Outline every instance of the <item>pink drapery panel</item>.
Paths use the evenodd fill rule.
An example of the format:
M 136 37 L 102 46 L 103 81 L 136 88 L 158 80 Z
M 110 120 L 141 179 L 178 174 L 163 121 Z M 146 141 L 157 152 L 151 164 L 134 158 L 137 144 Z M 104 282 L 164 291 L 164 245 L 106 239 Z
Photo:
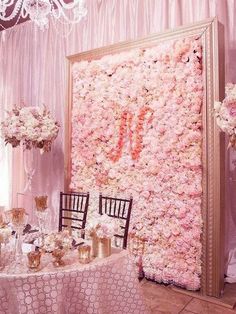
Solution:
M 59 191 L 63 189 L 63 169 L 64 107 L 66 103 L 67 77 L 66 61 L 65 56 L 126 40 L 130 40 L 140 38 L 152 33 L 157 33 L 169 28 L 202 20 L 209 17 L 217 16 L 225 26 L 226 48 L 226 81 L 236 82 L 236 60 L 234 56 L 236 51 L 236 1 L 232 0 L 151 0 L 87 0 L 88 17 L 73 29 L 70 36 L 66 38 L 59 36 L 53 27 L 43 32 L 36 29 L 32 23 L 28 22 L 0 34 L 0 118 L 4 108 L 10 107 L 15 103 L 19 104 L 22 99 L 27 105 L 38 105 L 45 104 L 62 125 L 59 136 L 54 144 L 52 152 L 37 158 L 37 164 L 33 184 L 33 194 L 47 193 L 50 198 L 52 225 L 57 225 L 57 208 Z M 229 247 L 236 246 L 236 204 L 232 191 L 236 190 L 234 156 L 230 151 L 230 168 L 227 174 L 228 187 L 230 191 L 230 207 L 228 220 L 229 240 Z M 22 177 L 23 172 L 22 153 L 14 150 L 12 172 L 13 182 L 12 205 L 16 206 L 16 194 L 24 189 Z M 2 158 L 0 158 L 0 173 L 6 164 L 6 153 L 1 150 Z M 57 31 L 61 32 L 69 30 L 64 26 Z M 27 210 L 32 212 L 32 203 Z

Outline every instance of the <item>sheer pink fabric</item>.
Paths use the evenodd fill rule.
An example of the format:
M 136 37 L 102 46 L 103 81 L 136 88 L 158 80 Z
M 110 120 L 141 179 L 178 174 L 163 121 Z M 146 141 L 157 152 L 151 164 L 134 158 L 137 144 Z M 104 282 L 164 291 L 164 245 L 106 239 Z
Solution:
M 33 194 L 47 193 L 50 197 L 51 219 L 51 224 L 55 226 L 57 222 L 59 191 L 63 189 L 64 167 L 63 163 L 64 115 L 64 109 L 66 104 L 67 72 L 66 56 L 98 47 L 104 46 L 121 41 L 140 38 L 151 33 L 157 33 L 169 28 L 202 20 L 209 17 L 217 16 L 225 26 L 226 48 L 226 81 L 236 82 L 236 60 L 234 56 L 236 51 L 236 1 L 228 0 L 168 0 L 87 0 L 88 13 L 87 18 L 78 25 L 71 31 L 70 36 L 66 38 L 59 36 L 51 24 L 47 31 L 41 33 L 30 21 L 0 34 L 0 118 L 3 114 L 3 109 L 23 100 L 27 105 L 38 105 L 45 104 L 61 124 L 60 133 L 54 144 L 52 152 L 39 158 L 33 182 Z M 236 193 L 232 193 L 236 188 L 234 179 L 235 167 L 232 161 L 227 176 L 227 180 L 230 184 L 230 202 L 228 224 L 229 235 L 228 240 L 229 247 L 236 246 L 236 212 L 235 203 Z M 13 156 L 12 173 L 12 205 L 16 207 L 16 193 L 23 190 L 24 183 L 22 178 L 23 168 L 20 152 L 15 150 Z M 63 26 L 57 30 L 61 34 L 66 33 L 71 30 Z M 32 202 L 28 202 L 28 211 L 32 212 Z M 230 151 L 229 159 L 234 160 L 234 154 Z M 3 164 L 0 160 L 1 173 L 2 175 Z M 4 154 L 4 162 L 8 159 Z M 4 174 L 7 179 L 8 174 Z

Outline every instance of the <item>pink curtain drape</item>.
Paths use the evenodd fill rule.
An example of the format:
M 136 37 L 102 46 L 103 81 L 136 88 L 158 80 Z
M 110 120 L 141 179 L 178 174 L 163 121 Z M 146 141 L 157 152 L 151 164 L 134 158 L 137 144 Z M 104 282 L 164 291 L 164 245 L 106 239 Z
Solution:
M 61 26 L 56 29 L 50 24 L 49 29 L 43 32 L 35 28 L 31 22 L 27 22 L 7 31 L 0 33 L 0 117 L 2 118 L 4 109 L 11 108 L 14 103 L 19 104 L 22 100 L 28 105 L 40 105 L 45 104 L 60 123 L 61 127 L 60 133 L 53 146 L 52 152 L 38 157 L 35 175 L 33 181 L 32 194 L 46 193 L 50 196 L 51 225 L 57 226 L 58 191 L 63 190 L 64 167 L 63 160 L 64 154 L 63 150 L 64 132 L 64 109 L 67 103 L 66 99 L 67 83 L 67 69 L 66 56 L 99 47 L 122 41 L 135 39 L 181 25 L 195 22 L 210 17 L 218 16 L 219 21 L 223 23 L 225 28 L 226 68 L 226 82 L 236 82 L 236 60 L 235 56 L 236 50 L 236 1 L 232 0 L 109 0 L 87 0 L 88 15 L 82 22 L 73 29 L 68 37 L 62 37 L 70 30 L 65 26 Z M 12 167 L 5 168 L 10 154 L 3 150 L 1 145 L 0 171 L 1 175 L 5 169 L 5 180 L 11 176 L 12 189 L 7 184 L 4 193 L 12 196 L 11 203 L 8 198 L 0 199 L 5 206 L 16 206 L 20 202 L 16 200 L 17 192 L 22 192 L 24 184 L 22 154 L 19 150 L 14 150 Z M 235 153 L 230 151 L 228 155 L 230 161 L 227 176 L 229 206 L 228 211 L 227 228 L 229 236 L 227 242 L 230 247 L 236 246 L 236 200 L 235 192 L 236 184 Z M 34 221 L 32 210 L 33 202 L 28 202 L 28 209 Z

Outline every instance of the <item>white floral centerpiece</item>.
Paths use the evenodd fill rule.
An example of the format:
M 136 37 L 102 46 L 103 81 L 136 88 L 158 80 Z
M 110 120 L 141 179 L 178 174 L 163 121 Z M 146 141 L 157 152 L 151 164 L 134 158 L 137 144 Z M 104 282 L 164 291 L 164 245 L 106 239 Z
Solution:
M 52 143 L 58 135 L 59 127 L 59 123 L 52 118 L 49 111 L 44 107 L 24 107 L 15 105 L 11 111 L 7 111 L 7 116 L 5 120 L 1 124 L 1 132 L 6 144 L 11 144 L 13 148 L 18 146 L 22 143 L 25 149 L 39 148 L 42 152 L 47 152 L 51 150 Z
M 1 227 L 0 228 L 0 245 L 2 244 L 6 244 L 9 240 L 10 237 L 12 233 L 11 227 L 10 229 L 8 226 L 3 226 Z
M 54 232 L 46 236 L 45 235 L 43 249 L 48 252 L 51 252 L 55 250 L 56 249 L 62 249 L 66 251 L 67 251 L 72 248 L 72 243 L 73 239 L 72 238 L 69 234 L 69 232 L 68 230 L 64 230 L 60 232 Z
M 222 131 L 229 135 L 229 146 L 236 148 L 236 85 L 234 84 L 227 84 L 226 87 L 226 96 L 223 102 L 215 102 L 214 106 L 216 119 L 217 124 Z
M 103 258 L 108 256 L 111 255 L 111 239 L 114 235 L 118 233 L 120 229 L 119 222 L 115 219 L 111 217 L 106 214 L 101 215 L 97 213 L 94 212 L 91 218 L 88 222 L 85 229 L 88 232 L 92 239 L 92 256 L 100 258 Z
M 114 234 L 118 233 L 120 228 L 119 223 L 117 220 L 111 217 L 106 214 L 101 215 L 96 213 L 95 212 L 89 221 L 86 226 L 86 230 L 90 235 L 95 234 L 99 238 L 110 238 L 115 235 Z

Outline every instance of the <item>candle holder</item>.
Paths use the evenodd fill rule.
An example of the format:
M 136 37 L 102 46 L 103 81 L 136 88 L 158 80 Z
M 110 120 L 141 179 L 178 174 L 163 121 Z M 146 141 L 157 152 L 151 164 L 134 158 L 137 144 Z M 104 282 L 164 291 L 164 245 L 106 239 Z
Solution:
M 44 195 L 42 196 L 37 196 L 35 197 L 36 215 L 38 219 L 39 229 L 40 229 L 41 239 L 39 239 L 39 245 L 42 246 L 44 245 L 44 237 L 46 220 L 48 215 L 48 210 L 47 212 L 48 207 L 47 206 L 47 202 L 48 196 Z
M 53 256 L 55 260 L 53 261 L 53 265 L 56 267 L 64 266 L 65 264 L 65 263 L 62 259 L 62 258 L 65 254 L 65 250 L 60 248 L 57 248 L 53 250 L 52 255 Z
M 28 265 L 29 269 L 33 271 L 37 271 L 39 269 L 41 256 L 43 254 L 39 251 L 32 251 L 27 254 L 28 260 Z
M 16 232 L 15 251 L 15 255 L 16 263 L 17 263 L 21 264 L 22 258 L 22 235 L 24 228 L 27 223 L 28 219 L 28 213 L 27 215 L 24 208 L 12 208 L 14 209 L 10 210 L 8 214 L 9 214 L 10 222 L 12 223 L 13 227 L 13 228 Z
M 86 264 L 90 262 L 90 257 L 91 247 L 88 245 L 83 245 L 78 248 L 79 260 L 79 262 L 83 264 Z
M 48 196 L 44 195 L 46 196 L 36 196 L 35 199 L 36 207 L 37 211 L 44 212 L 47 208 L 47 200 Z

